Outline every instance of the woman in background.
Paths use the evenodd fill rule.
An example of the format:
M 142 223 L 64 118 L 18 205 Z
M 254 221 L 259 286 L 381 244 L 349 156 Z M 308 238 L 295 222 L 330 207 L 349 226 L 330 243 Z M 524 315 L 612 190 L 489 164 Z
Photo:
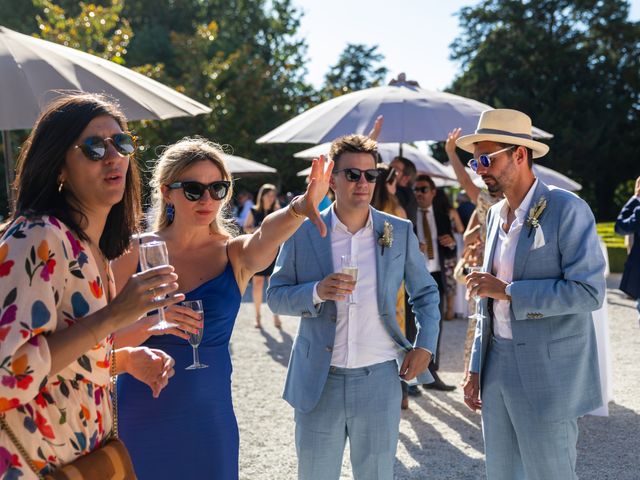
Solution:
M 250 211 L 243 227 L 246 233 L 253 233 L 260 227 L 266 216 L 274 212 L 280 208 L 277 198 L 277 190 L 275 185 L 270 184 L 263 184 L 260 188 L 257 195 L 257 205 L 253 207 Z M 265 279 L 268 280 L 275 266 L 275 258 L 274 261 L 265 269 L 255 274 L 252 280 L 252 296 L 256 312 L 255 323 L 255 328 L 261 328 L 261 310 Z M 275 328 L 281 329 L 281 321 L 278 315 L 273 314 Z

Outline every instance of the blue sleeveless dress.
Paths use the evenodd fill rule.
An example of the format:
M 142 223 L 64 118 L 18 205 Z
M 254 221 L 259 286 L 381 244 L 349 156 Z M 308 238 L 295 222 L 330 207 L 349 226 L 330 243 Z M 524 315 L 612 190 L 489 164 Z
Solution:
M 202 299 L 204 310 L 204 333 L 199 349 L 200 361 L 210 367 L 205 369 L 185 370 L 192 362 L 192 348 L 187 341 L 172 335 L 153 336 L 143 345 L 163 350 L 175 359 L 175 374 L 157 399 L 153 398 L 149 387 L 126 374 L 118 377 L 119 432 L 131 455 L 139 480 L 189 480 L 193 479 L 234 480 L 238 479 L 238 459 L 239 435 L 231 398 L 231 377 L 232 369 L 229 348 L 229 342 L 242 297 L 229 261 L 224 271 L 186 294 L 186 300 Z

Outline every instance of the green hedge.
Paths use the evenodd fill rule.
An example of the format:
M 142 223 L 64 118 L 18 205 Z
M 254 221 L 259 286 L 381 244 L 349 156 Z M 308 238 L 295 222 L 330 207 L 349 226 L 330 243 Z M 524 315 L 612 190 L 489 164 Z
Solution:
M 624 242 L 624 237 L 616 234 L 614 230 L 614 222 L 597 223 L 597 232 L 603 239 L 607 246 L 609 259 L 610 271 L 614 273 L 620 273 L 623 271 L 625 262 L 627 257 L 627 251 Z

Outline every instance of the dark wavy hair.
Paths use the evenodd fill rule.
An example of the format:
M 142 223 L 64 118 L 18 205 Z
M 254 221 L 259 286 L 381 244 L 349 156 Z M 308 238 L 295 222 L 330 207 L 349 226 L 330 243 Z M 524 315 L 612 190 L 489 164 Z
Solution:
M 58 180 L 68 151 L 89 123 L 95 118 L 102 116 L 111 116 L 124 132 L 128 129 L 124 115 L 117 106 L 106 98 L 97 94 L 75 93 L 62 95 L 50 103 L 40 115 L 22 149 L 18 159 L 15 184 L 16 194 L 15 212 L 10 219 L 23 215 L 29 217 L 44 215 L 51 215 L 63 222 L 82 240 L 88 241 L 88 237 L 82 229 L 78 220 L 86 217 L 83 212 L 68 200 L 72 193 L 67 191 L 63 194 L 58 191 Z M 140 178 L 135 158 L 131 155 L 126 177 L 125 190 L 122 200 L 112 207 L 108 215 L 99 243 L 99 248 L 108 259 L 114 259 L 121 255 L 129 245 L 131 235 L 136 232 L 141 213 L 140 206 Z

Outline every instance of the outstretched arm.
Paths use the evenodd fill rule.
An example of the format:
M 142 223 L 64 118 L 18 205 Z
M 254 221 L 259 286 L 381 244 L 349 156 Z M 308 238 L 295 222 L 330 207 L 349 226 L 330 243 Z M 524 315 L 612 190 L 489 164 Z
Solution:
M 449 133 L 445 144 L 445 150 L 449 160 L 454 170 L 457 179 L 461 186 L 466 192 L 474 204 L 477 204 L 478 195 L 481 189 L 473 183 L 473 182 L 456 152 L 456 140 L 461 136 L 461 128 L 456 128 Z
M 304 195 L 295 198 L 287 208 L 281 209 L 267 216 L 261 225 L 253 234 L 239 236 L 229 241 L 229 252 L 235 266 L 242 270 L 241 279 L 247 281 L 255 273 L 267 267 L 274 259 L 280 245 L 288 239 L 300 226 L 305 218 L 309 218 L 312 223 L 317 227 L 322 238 L 326 235 L 326 227 L 319 214 L 318 205 L 325 196 L 329 186 L 329 181 L 333 167 L 333 162 L 323 156 L 313 161 L 309 184 Z

